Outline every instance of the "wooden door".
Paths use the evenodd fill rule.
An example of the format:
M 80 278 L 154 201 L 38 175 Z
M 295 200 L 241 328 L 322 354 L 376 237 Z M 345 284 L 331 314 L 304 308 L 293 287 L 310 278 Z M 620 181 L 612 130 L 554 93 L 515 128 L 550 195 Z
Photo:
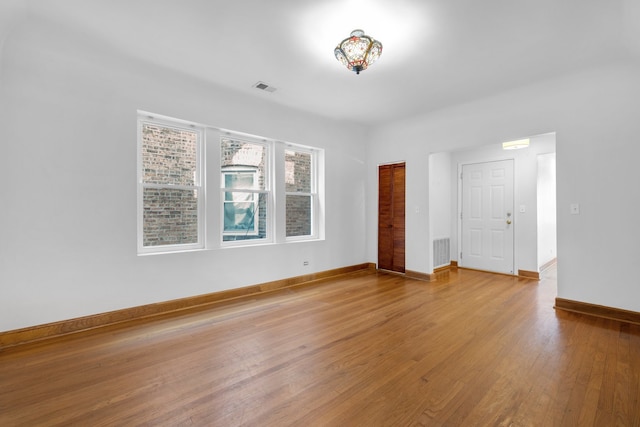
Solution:
M 503 160 L 491 162 L 463 165 L 462 172 L 462 211 L 461 218 L 462 240 L 459 266 L 502 273 L 513 274 L 514 270 L 514 218 L 513 211 L 514 187 L 513 160 Z
M 379 198 L 378 207 L 379 211 L 378 232 L 378 268 L 405 273 L 405 163 L 379 166 Z

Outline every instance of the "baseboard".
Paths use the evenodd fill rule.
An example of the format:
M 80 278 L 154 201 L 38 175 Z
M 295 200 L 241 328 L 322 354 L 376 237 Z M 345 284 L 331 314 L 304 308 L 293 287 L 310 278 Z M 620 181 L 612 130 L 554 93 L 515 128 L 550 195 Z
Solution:
M 424 281 L 431 282 L 436 280 L 436 277 L 435 272 L 430 274 L 428 273 L 416 272 L 418 271 L 405 270 L 405 277 Z
M 627 323 L 640 324 L 640 312 L 631 311 L 610 307 L 593 304 L 560 298 L 556 298 L 554 308 L 566 311 L 615 320 Z
M 406 270 L 405 275 L 407 277 L 425 281 L 432 282 L 437 281 L 437 274 L 440 273 L 451 270 L 453 268 L 457 268 L 458 264 L 457 261 L 451 261 L 450 264 L 435 268 L 432 273 L 424 273 L 408 270 Z
M 538 280 L 540 279 L 540 275 L 539 272 L 523 270 L 518 270 L 518 276 L 521 277 Z
M 544 271 L 557 263 L 557 258 L 553 258 L 553 259 L 547 262 L 540 267 L 540 272 Z
M 458 265 L 457 261 L 451 261 L 449 265 L 445 265 L 440 267 L 438 267 L 433 270 L 433 274 L 439 273 L 451 270 L 452 268 L 456 268 L 459 266 Z
M 364 263 L 355 265 L 255 285 L 202 295 L 167 301 L 108 312 L 14 330 L 0 332 L 0 349 L 86 331 L 127 322 L 180 312 L 191 309 L 203 308 L 211 304 L 244 297 L 253 296 L 282 289 L 311 283 L 362 270 L 375 270 L 375 263 Z
M 514 275 L 505 273 L 501 273 L 484 270 L 475 269 L 466 267 L 460 267 L 460 268 L 468 270 L 480 271 L 495 274 L 520 277 L 521 278 L 540 280 L 540 275 L 538 272 L 523 270 L 518 270 L 518 274 Z M 451 261 L 451 265 L 438 268 L 433 272 L 438 272 L 450 269 L 451 268 L 458 268 L 458 261 Z

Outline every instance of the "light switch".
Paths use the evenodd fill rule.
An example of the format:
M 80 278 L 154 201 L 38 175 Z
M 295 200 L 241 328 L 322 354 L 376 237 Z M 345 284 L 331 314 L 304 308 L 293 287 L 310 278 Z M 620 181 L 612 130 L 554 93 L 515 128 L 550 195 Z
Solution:
M 519 208 L 519 212 L 521 213 L 525 213 L 526 211 L 526 206 L 524 205 L 520 205 Z
M 580 214 L 580 210 L 579 205 L 580 204 L 574 203 L 570 205 L 570 212 L 572 215 L 576 215 Z

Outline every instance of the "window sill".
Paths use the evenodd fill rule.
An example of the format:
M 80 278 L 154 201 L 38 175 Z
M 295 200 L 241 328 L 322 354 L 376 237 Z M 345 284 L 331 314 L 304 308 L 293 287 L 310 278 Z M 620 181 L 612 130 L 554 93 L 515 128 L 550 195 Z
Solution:
M 137 256 L 144 257 L 158 255 L 162 255 L 179 254 L 195 252 L 214 251 L 232 249 L 250 248 L 282 245 L 320 242 L 325 241 L 325 238 L 321 238 L 316 238 L 288 240 L 281 242 L 264 242 L 258 243 L 236 244 L 222 244 L 217 247 L 211 247 L 175 250 L 171 250 L 137 253 Z

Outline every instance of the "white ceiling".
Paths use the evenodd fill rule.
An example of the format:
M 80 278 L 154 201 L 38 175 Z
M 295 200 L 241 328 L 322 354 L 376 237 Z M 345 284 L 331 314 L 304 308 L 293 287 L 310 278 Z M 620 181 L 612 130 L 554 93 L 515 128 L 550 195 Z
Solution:
M 558 75 L 636 55 L 640 50 L 640 0 L 232 0 L 0 0 L 5 18 L 0 21 L 0 38 L 8 32 L 7 12 L 19 10 L 77 31 L 79 35 L 119 50 L 127 55 L 184 73 L 192 77 L 299 109 L 335 118 L 369 125 L 472 100 Z M 358 76 L 342 67 L 333 55 L 334 46 L 357 27 L 381 41 L 384 47 L 381 59 Z M 261 92 L 251 86 L 260 80 L 278 88 L 274 93 Z

